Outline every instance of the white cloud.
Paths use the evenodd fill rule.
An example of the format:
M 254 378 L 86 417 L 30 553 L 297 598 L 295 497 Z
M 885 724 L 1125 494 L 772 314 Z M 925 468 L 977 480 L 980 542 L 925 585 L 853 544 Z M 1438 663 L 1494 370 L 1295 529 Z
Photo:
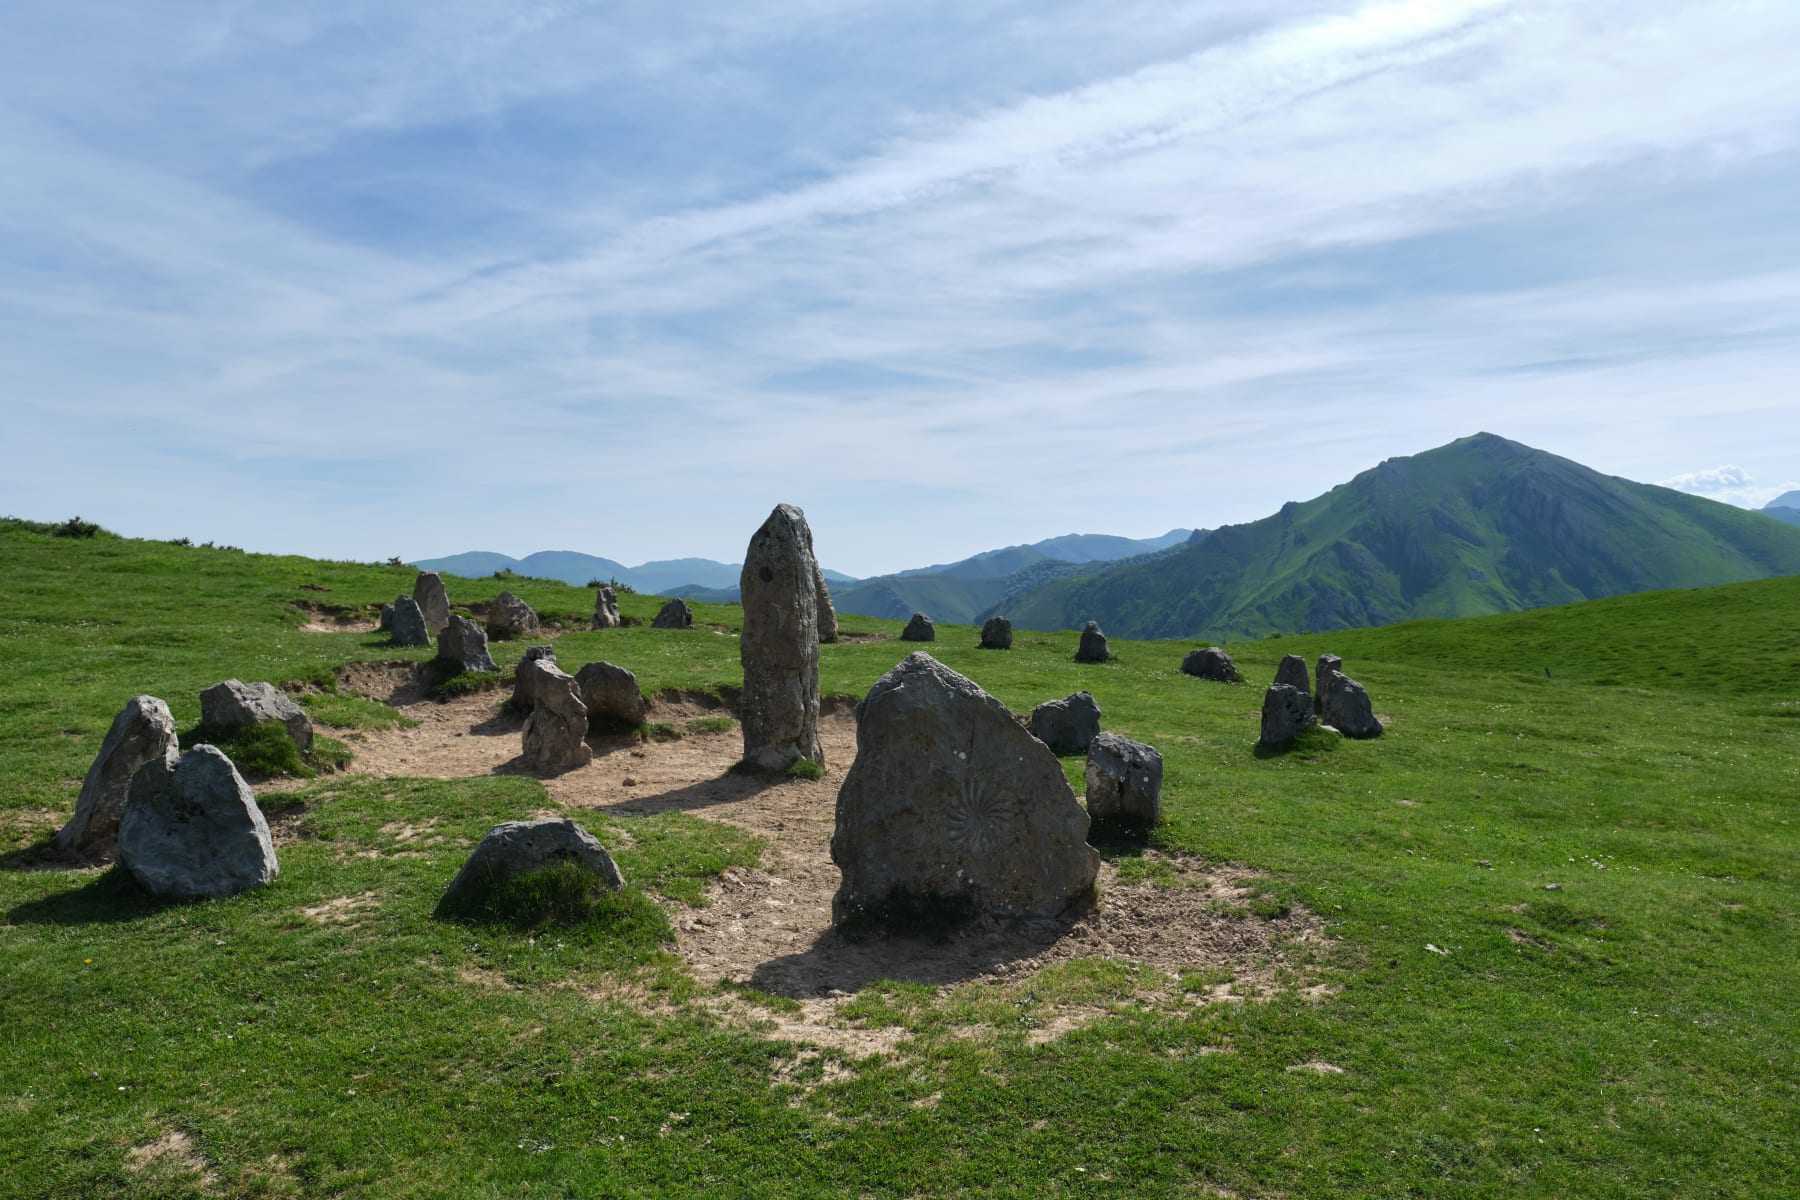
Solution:
M 1762 508 L 1777 496 L 1800 488 L 1800 482 L 1791 481 L 1773 486 L 1759 485 L 1754 477 L 1740 467 L 1729 465 L 1685 473 L 1660 481 L 1661 486 L 1751 509 Z

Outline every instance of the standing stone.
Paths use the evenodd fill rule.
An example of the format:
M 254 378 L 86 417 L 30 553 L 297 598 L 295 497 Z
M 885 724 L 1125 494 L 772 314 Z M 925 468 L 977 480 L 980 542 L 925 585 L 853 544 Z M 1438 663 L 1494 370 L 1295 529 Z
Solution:
M 100 750 L 84 779 L 73 816 L 55 836 L 55 848 L 66 853 L 97 855 L 112 850 L 133 774 L 147 763 L 173 760 L 177 753 L 177 734 L 168 705 L 159 698 L 142 695 L 133 698 L 114 718 Z
M 1346 737 L 1358 739 L 1376 738 L 1382 736 L 1383 728 L 1373 713 L 1371 701 L 1362 685 L 1337 670 L 1332 670 L 1325 677 L 1319 711 L 1322 722 L 1336 729 Z
M 1305 659 L 1297 654 L 1289 654 L 1284 656 L 1279 665 L 1273 683 L 1294 687 L 1301 691 L 1310 693 L 1311 683 Z
M 553 819 L 507 822 L 495 826 L 485 835 L 451 883 L 439 905 L 439 912 L 454 913 L 478 909 L 490 887 L 529 872 L 568 862 L 575 863 L 607 889 L 615 891 L 624 888 L 623 876 L 604 846 L 586 830 L 568 819 Z
M 1330 672 L 1342 670 L 1342 657 L 1330 654 L 1320 655 L 1317 661 L 1314 689 L 1312 695 L 1315 713 L 1322 713 L 1327 677 Z
M 491 639 L 506 640 L 541 633 L 541 623 L 535 611 L 525 602 L 509 591 L 503 591 L 488 605 L 485 616 L 486 633 Z
M 1315 723 L 1311 698 L 1304 689 L 1276 682 L 1266 691 L 1262 708 L 1259 743 L 1266 747 L 1277 748 L 1288 745 L 1302 732 Z
M 817 628 L 819 643 L 836 643 L 838 639 L 837 619 L 827 582 L 815 558 L 813 569 Z
M 931 619 L 923 612 L 915 612 L 901 633 L 900 640 L 912 642 L 935 642 L 935 628 Z
M 1111 657 L 1105 637 L 1096 621 L 1089 620 L 1082 631 L 1075 661 L 1089 663 L 1107 662 Z
M 431 632 L 421 608 L 411 596 L 398 596 L 391 608 L 392 612 L 389 625 L 392 643 L 397 646 L 419 647 L 431 645 Z
M 779 504 L 751 538 L 740 576 L 742 615 L 740 658 L 744 674 L 740 719 L 744 742 L 744 762 L 770 770 L 783 770 L 802 757 L 824 765 L 818 729 L 819 714 L 817 596 L 817 566 L 809 527 L 800 508 Z
M 1058 755 L 1068 755 L 1087 752 L 1094 738 L 1099 732 L 1101 709 L 1089 692 L 1082 691 L 1062 699 L 1044 702 L 1035 707 L 1030 718 L 1030 733 Z
M 661 629 L 687 629 L 692 627 L 694 620 L 692 610 L 686 602 L 678 597 L 667 601 L 652 621 L 652 628 Z
M 153 761 L 140 768 L 131 781 L 128 801 L 118 829 L 119 860 L 145 889 L 159 896 L 187 899 L 228 896 L 247 889 L 265 886 L 277 876 L 278 866 L 270 832 L 252 792 L 229 759 L 213 745 L 200 744 L 179 757 Z
M 642 724 L 648 715 L 648 707 L 634 674 L 628 669 L 603 661 L 585 664 L 575 675 L 578 692 L 591 720 L 599 716 L 610 717 L 634 725 Z
M 1012 645 L 1013 629 L 1010 620 L 1000 615 L 989 618 L 983 625 L 980 636 L 979 648 L 994 650 L 1010 650 Z
M 492 672 L 498 669 L 489 653 L 487 636 L 482 627 L 470 618 L 454 614 L 438 639 L 436 660 L 445 664 L 454 672 Z
M 421 571 L 416 578 L 412 598 L 422 613 L 428 630 L 433 634 L 441 632 L 449 623 L 450 613 L 446 589 L 439 575 L 431 571 Z
M 1150 826 L 1160 818 L 1160 792 L 1164 770 L 1163 757 L 1154 748 L 1113 733 L 1100 733 L 1091 742 L 1085 767 L 1087 809 L 1092 818 L 1124 818 Z
M 313 724 L 306 714 L 291 698 L 268 682 L 247 683 L 231 679 L 204 689 L 200 694 L 202 728 L 216 734 L 238 733 L 265 722 L 282 723 L 297 748 L 303 753 L 310 750 L 313 742 Z
M 550 644 L 528 647 L 523 657 L 515 667 L 515 689 L 508 703 L 511 708 L 527 712 L 535 706 L 536 698 L 530 689 L 538 677 L 527 670 L 528 664 L 534 661 L 546 661 L 552 666 L 556 665 L 555 649 Z
M 1086 842 L 1090 819 L 1077 802 L 1055 757 L 1022 730 L 1004 705 L 966 678 L 916 651 L 880 679 L 857 707 L 857 753 L 838 795 L 831 857 L 842 870 L 842 883 L 832 903 L 835 922 L 890 907 L 1053 918 L 1092 891 L 1100 856 Z
M 1207 647 L 1191 651 L 1185 657 L 1180 669 L 1183 673 L 1200 678 L 1219 682 L 1234 683 L 1241 682 L 1241 676 L 1235 663 L 1226 652 L 1217 647 Z
M 537 699 L 523 731 L 523 757 L 529 769 L 541 773 L 560 773 L 587 765 L 592 759 L 592 752 L 585 742 L 587 730 L 587 711 L 579 696 L 574 679 L 546 660 L 534 658 L 523 665 L 524 672 L 538 676 L 524 685 Z
M 393 627 L 395 605 L 388 603 L 380 606 L 377 632 L 391 632 Z
M 598 590 L 592 625 L 594 630 L 616 628 L 622 625 L 615 589 L 610 586 L 602 586 Z

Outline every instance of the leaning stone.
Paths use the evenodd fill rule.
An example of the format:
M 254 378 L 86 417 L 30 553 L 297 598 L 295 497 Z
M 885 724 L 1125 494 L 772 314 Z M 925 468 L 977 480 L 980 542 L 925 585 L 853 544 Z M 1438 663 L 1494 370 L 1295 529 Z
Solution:
M 819 713 L 817 597 L 818 570 L 809 527 L 799 507 L 779 504 L 750 540 L 739 579 L 742 614 L 740 657 L 744 677 L 740 716 L 746 763 L 772 770 L 783 770 L 802 757 L 824 765 L 818 726 Z
M 1097 622 L 1089 620 L 1082 631 L 1075 661 L 1089 663 L 1107 662 L 1111 656 L 1107 645 L 1107 641 Z
M 507 640 L 527 636 L 541 632 L 541 623 L 535 611 L 525 602 L 509 591 L 503 591 L 486 607 L 485 622 L 487 636 L 497 640 Z
M 610 586 L 603 586 L 598 589 L 593 619 L 591 628 L 595 630 L 617 628 L 623 625 L 615 589 Z
M 1310 693 L 1311 682 L 1304 658 L 1297 654 L 1287 654 L 1282 659 L 1273 682 L 1293 687 L 1301 691 Z
M 252 792 L 228 758 L 213 745 L 200 744 L 179 757 L 150 761 L 133 776 L 118 833 L 119 860 L 145 889 L 159 896 L 186 899 L 221 897 L 268 885 L 279 873 L 270 831 Z
M 1100 733 L 1091 742 L 1085 767 L 1086 801 L 1090 817 L 1099 818 L 1121 817 L 1148 825 L 1155 824 L 1160 816 L 1160 792 L 1164 770 L 1163 757 L 1154 748 L 1113 733 Z
M 1320 708 L 1320 717 L 1323 722 L 1335 728 L 1346 737 L 1357 739 L 1368 739 L 1382 736 L 1383 728 L 1373 713 L 1371 700 L 1363 686 L 1336 669 L 1326 674 Z
M 842 883 L 832 903 L 836 922 L 898 906 L 978 914 L 1054 917 L 1092 892 L 1100 857 L 1086 842 L 1090 819 L 1078 804 L 1055 757 L 1022 730 L 1004 705 L 966 678 L 917 651 L 882 677 L 857 707 L 857 753 L 838 795 L 831 857 L 842 871 Z
M 467 911 L 480 906 L 487 888 L 529 872 L 567 862 L 575 863 L 610 890 L 619 891 L 625 884 L 621 873 L 604 846 L 587 831 L 569 819 L 549 819 L 507 822 L 494 826 L 479 843 L 447 889 L 439 904 L 439 912 Z
M 1329 672 L 1342 670 L 1342 657 L 1330 654 L 1320 655 L 1317 661 L 1314 688 L 1312 694 L 1315 713 L 1322 713 L 1327 679 Z
M 283 725 L 300 752 L 310 751 L 313 740 L 313 725 L 306 713 L 290 698 L 270 683 L 264 682 L 246 684 L 234 678 L 204 689 L 200 694 L 203 729 L 218 734 L 238 733 L 265 722 L 276 722 Z
M 587 765 L 592 759 L 592 752 L 585 742 L 588 719 L 587 710 L 577 691 L 574 679 L 543 658 L 523 663 L 523 671 L 538 676 L 522 685 L 535 696 L 535 705 L 523 730 L 523 758 L 528 768 L 540 773 L 560 773 Z
M 836 643 L 838 639 L 837 621 L 834 607 L 827 582 L 815 559 L 813 571 L 818 639 L 821 643 Z
M 1086 753 L 1099 730 L 1101 710 L 1089 692 L 1082 691 L 1062 699 L 1044 702 L 1035 707 L 1030 717 L 1030 733 L 1058 755 Z
M 392 614 L 389 626 L 393 644 L 399 646 L 429 646 L 431 642 L 431 631 L 420 607 L 412 597 L 402 595 L 398 597 L 392 606 Z
M 441 632 L 448 623 L 450 615 L 446 589 L 437 572 L 421 571 L 416 578 L 412 596 L 423 614 L 427 628 L 434 634 Z
M 488 639 L 481 625 L 466 617 L 454 614 L 438 638 L 436 659 L 457 672 L 492 672 L 498 670 L 488 650 Z
M 1011 650 L 1013 633 L 1011 620 L 1001 616 L 995 616 L 989 618 L 982 626 L 978 648 L 994 650 Z
M 515 666 L 515 688 L 508 705 L 517 710 L 528 711 L 535 705 L 536 699 L 530 688 L 539 677 L 526 669 L 530 662 L 541 660 L 546 661 L 551 665 L 556 665 L 555 648 L 550 645 L 540 645 L 527 648 L 521 660 Z
M 1191 651 L 1185 657 L 1180 669 L 1183 673 L 1200 678 L 1219 682 L 1234 683 L 1241 682 L 1241 677 L 1235 663 L 1226 652 L 1217 647 L 1207 647 Z
M 648 707 L 634 674 L 625 668 L 603 661 L 586 663 L 575 675 L 576 684 L 590 721 L 597 716 L 606 716 L 634 725 L 642 724 L 648 714 Z
M 901 633 L 900 640 L 912 642 L 935 642 L 935 627 L 931 619 L 923 612 L 915 612 Z
M 394 612 L 395 608 L 394 604 L 381 604 L 377 632 L 391 632 L 393 628 Z
M 1259 744 L 1272 748 L 1286 746 L 1315 722 L 1310 696 L 1302 689 L 1278 683 L 1272 685 L 1265 693 L 1262 709 Z
M 91 856 L 111 852 L 134 773 L 145 764 L 174 758 L 177 753 L 177 736 L 171 712 L 164 700 L 142 694 L 130 700 L 115 717 L 82 784 L 73 816 L 55 836 L 55 846 L 61 851 Z
M 688 604 L 680 598 L 674 598 L 667 601 L 652 621 L 652 628 L 663 629 L 687 629 L 693 626 L 694 619 L 692 611 Z

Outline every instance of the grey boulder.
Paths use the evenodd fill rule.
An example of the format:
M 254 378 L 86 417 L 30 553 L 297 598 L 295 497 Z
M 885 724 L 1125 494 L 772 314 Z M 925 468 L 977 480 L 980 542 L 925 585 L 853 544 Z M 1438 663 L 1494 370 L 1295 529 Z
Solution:
M 648 714 L 648 707 L 634 674 L 627 669 L 608 662 L 597 661 L 583 665 L 575 675 L 576 685 L 590 720 L 597 716 L 606 716 L 634 725 L 642 724 Z
M 522 658 L 515 666 L 515 688 L 508 704 L 514 708 L 527 711 L 535 705 L 536 698 L 531 689 L 538 676 L 526 670 L 529 663 L 541 660 L 556 666 L 555 648 L 550 645 L 540 645 L 527 648 Z
M 744 681 L 740 713 L 745 762 L 770 770 L 782 770 L 804 757 L 822 765 L 823 754 L 818 729 L 819 711 L 817 599 L 818 570 L 809 527 L 799 507 L 779 504 L 750 539 L 740 577 L 742 620 L 739 648 Z
M 694 619 L 690 606 L 681 598 L 672 598 L 664 604 L 652 622 L 652 628 L 661 629 L 687 629 L 692 627 Z
M 982 626 L 978 648 L 993 650 L 1010 650 L 1013 638 L 1013 629 L 1010 620 L 1000 615 L 989 618 Z
M 487 888 L 526 873 L 567 862 L 576 864 L 610 890 L 620 890 L 624 885 L 623 876 L 603 845 L 583 828 L 566 818 L 499 823 L 483 837 L 450 885 L 440 903 L 440 911 L 455 911 L 478 907 Z
M 1266 747 L 1277 748 L 1288 745 L 1302 732 L 1314 724 L 1315 720 L 1311 697 L 1302 689 L 1278 683 L 1267 688 L 1262 707 L 1259 743 Z
M 1241 676 L 1235 663 L 1226 652 L 1217 647 L 1206 647 L 1189 652 L 1184 659 L 1180 668 L 1183 673 L 1203 679 L 1229 683 L 1241 682 Z
M 821 643 L 836 643 L 838 639 L 837 618 L 827 582 L 815 559 L 813 570 L 814 580 L 815 604 L 818 639 Z
M 935 642 L 935 626 L 931 619 L 923 612 L 915 612 L 901 633 L 900 640 L 912 642 Z
M 593 619 L 591 628 L 595 630 L 617 628 L 623 625 L 615 589 L 610 586 L 603 586 L 598 589 Z
M 413 647 L 429 646 L 431 642 L 431 631 L 420 607 L 412 597 L 401 595 L 394 602 L 388 627 L 393 645 Z
M 1373 713 L 1371 700 L 1363 686 L 1336 669 L 1326 675 L 1319 707 L 1320 719 L 1347 737 L 1355 739 L 1370 739 L 1382 736 L 1383 727 Z
M 1279 665 L 1273 683 L 1282 684 L 1310 694 L 1311 682 L 1305 659 L 1297 654 L 1289 654 L 1284 656 Z
M 879 913 L 890 905 L 936 905 L 973 914 L 1054 917 L 1092 891 L 1100 856 L 1086 842 L 1090 819 L 1078 804 L 1055 757 L 1022 730 L 1004 705 L 966 678 L 917 651 L 882 677 L 857 707 L 857 753 L 838 795 L 831 855 L 843 876 L 832 906 L 835 922 Z
M 1109 661 L 1111 656 L 1108 648 L 1107 641 L 1097 622 L 1090 619 L 1086 624 L 1081 634 L 1075 661 L 1087 663 L 1097 663 Z
M 1061 699 L 1044 702 L 1035 707 L 1030 717 L 1030 733 L 1059 756 L 1086 753 L 1099 731 L 1101 712 L 1100 707 L 1090 693 L 1082 691 Z
M 1164 770 L 1163 757 L 1154 748 L 1113 733 L 1100 733 L 1091 741 L 1085 766 L 1085 787 L 1088 813 L 1095 818 L 1124 818 L 1147 825 L 1155 824 L 1160 816 L 1160 793 Z
M 495 640 L 507 640 L 527 636 L 541 632 L 541 623 L 535 611 L 525 602 L 509 591 L 504 591 L 488 604 L 485 614 L 485 624 L 487 635 Z
M 215 747 L 201 743 L 181 756 L 149 762 L 133 776 L 118 833 L 119 860 L 145 889 L 158 896 L 185 899 L 221 897 L 270 884 L 279 870 L 269 829 L 250 789 L 228 758 Z
M 579 695 L 573 678 L 546 660 L 536 659 L 523 662 L 521 669 L 529 678 L 520 683 L 534 698 L 534 707 L 524 726 L 522 753 L 527 768 L 539 773 L 555 774 L 586 766 L 592 759 L 592 752 L 585 742 L 588 721 L 587 710 Z
M 281 723 L 298 749 L 304 753 L 312 748 L 313 726 L 309 716 L 290 698 L 268 682 L 244 683 L 234 678 L 205 688 L 200 694 L 202 729 L 218 734 L 238 733 L 265 722 Z
M 1315 713 L 1322 713 L 1328 675 L 1333 671 L 1342 672 L 1342 658 L 1336 655 L 1326 654 L 1318 658 L 1315 673 L 1314 687 L 1312 693 Z
M 395 604 L 385 603 L 380 606 L 377 632 L 391 632 L 393 627 Z
M 486 633 L 481 626 L 469 618 L 454 614 L 438 638 L 436 659 L 456 672 L 494 672 L 497 668 L 489 652 Z
M 65 852 L 92 856 L 111 852 L 126 803 L 133 774 L 145 764 L 170 759 L 177 753 L 177 734 L 168 705 L 157 697 L 142 695 L 132 698 L 115 717 L 82 784 L 72 818 L 56 833 L 55 846 Z
M 448 623 L 450 615 L 447 593 L 440 576 L 434 571 L 421 571 L 416 578 L 412 594 L 412 598 L 422 612 L 427 627 L 432 634 L 440 632 Z

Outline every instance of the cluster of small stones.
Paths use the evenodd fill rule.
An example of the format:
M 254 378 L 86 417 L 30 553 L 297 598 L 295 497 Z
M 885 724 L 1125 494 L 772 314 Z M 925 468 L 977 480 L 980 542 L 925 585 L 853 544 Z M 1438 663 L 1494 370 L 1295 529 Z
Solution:
M 992 650 L 1011 650 L 1013 634 L 1012 621 L 1002 616 L 995 616 L 989 618 L 982 626 L 978 648 Z
M 666 601 L 652 622 L 652 629 L 688 629 L 693 627 L 694 621 L 693 613 L 689 605 L 679 597 Z
M 935 627 L 930 617 L 921 612 L 914 612 L 900 635 L 900 640 L 911 642 L 936 642 Z
M 1090 619 L 1086 624 L 1081 634 L 1075 660 L 1084 663 L 1100 663 L 1109 661 L 1111 657 L 1106 638 L 1097 622 Z
M 1307 729 L 1317 726 L 1349 738 L 1368 739 L 1382 735 L 1382 725 L 1374 715 L 1371 702 L 1364 687 L 1343 673 L 1341 657 L 1328 654 L 1319 657 L 1312 679 L 1314 689 L 1309 695 L 1306 663 L 1299 655 L 1284 655 L 1274 681 L 1264 695 L 1259 743 L 1272 749 L 1286 746 Z

